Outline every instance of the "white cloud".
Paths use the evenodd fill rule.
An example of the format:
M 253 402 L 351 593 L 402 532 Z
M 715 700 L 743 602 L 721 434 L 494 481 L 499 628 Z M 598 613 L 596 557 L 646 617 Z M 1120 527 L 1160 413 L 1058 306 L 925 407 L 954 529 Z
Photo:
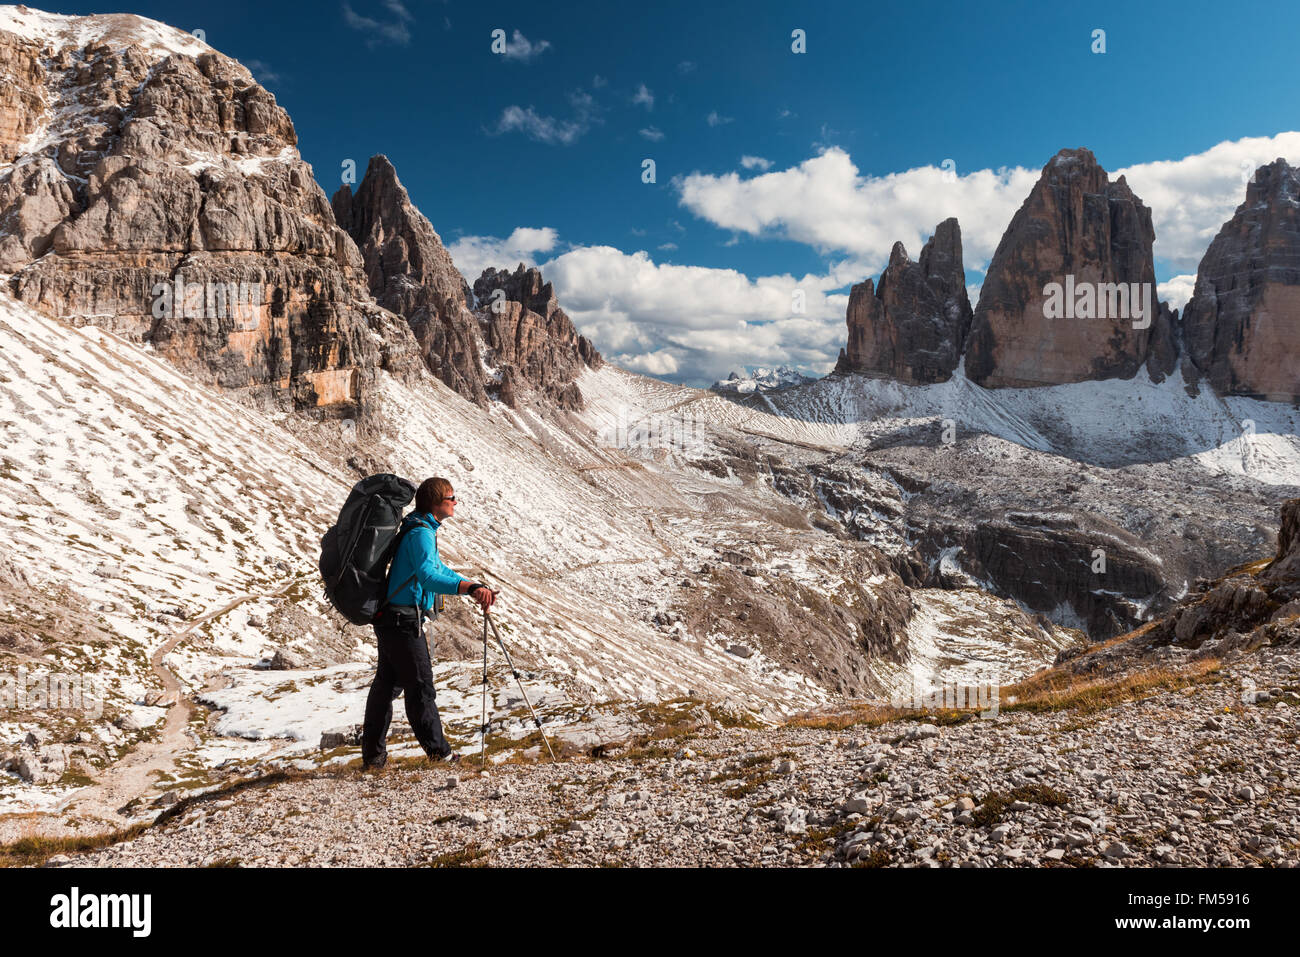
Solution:
M 664 132 L 653 126 L 639 130 L 639 134 L 644 138 L 651 141 L 656 142 L 663 140 L 665 136 Z
M 678 249 L 678 244 L 671 242 L 666 242 L 656 247 L 660 250 L 665 251 L 674 251 Z
M 794 167 L 743 179 L 736 171 L 718 176 L 696 172 L 675 180 L 681 204 L 698 216 L 722 228 L 752 236 L 783 237 L 808 244 L 824 254 L 841 253 L 855 259 L 862 277 L 882 270 L 894 242 L 901 240 L 914 258 L 937 224 L 952 215 L 960 218 L 965 266 L 983 270 L 996 247 L 1006 226 L 1036 180 L 1039 172 L 1021 168 L 976 171 L 950 179 L 935 165 L 879 177 L 861 174 L 846 151 L 834 146 Z
M 666 376 L 677 372 L 679 367 L 677 360 L 673 354 L 666 349 L 661 349 L 654 352 L 611 357 L 615 364 L 632 370 L 655 376 Z
M 558 232 L 550 227 L 533 228 L 529 227 L 518 227 L 505 239 L 488 236 L 465 236 L 448 246 L 448 250 L 457 268 L 471 284 L 489 267 L 514 269 L 520 262 L 529 267 L 536 265 L 536 253 L 551 253 L 556 247 L 558 240 Z
M 853 258 L 865 275 L 882 270 L 894 241 L 901 240 L 914 258 L 938 221 L 955 215 L 961 224 L 965 265 L 976 271 L 984 271 L 1006 227 L 1040 174 L 1040 170 L 1021 167 L 977 170 L 952 177 L 935 165 L 879 176 L 863 175 L 843 148 L 830 147 L 797 166 L 746 178 L 736 171 L 717 176 L 697 172 L 675 180 L 683 207 L 717 226 L 750 236 L 787 238 L 810 245 L 824 254 L 840 253 Z M 1279 156 L 1300 164 L 1300 131 L 1222 143 L 1202 153 L 1176 160 L 1152 162 L 1112 171 L 1112 180 L 1123 174 L 1136 194 L 1151 208 L 1156 232 L 1155 257 L 1175 270 L 1193 272 L 1210 241 L 1244 198 L 1244 175 Z M 740 165 L 747 169 L 759 168 L 755 158 L 743 157 Z
M 820 374 L 830 370 L 844 339 L 844 314 L 848 296 L 829 292 L 845 284 L 841 276 L 765 276 L 752 279 L 735 270 L 656 263 L 645 251 L 629 253 L 608 246 L 576 247 L 540 265 L 547 279 L 553 282 L 563 308 L 612 362 L 652 374 L 673 376 L 682 381 L 705 385 L 742 365 L 789 363 Z M 795 289 L 803 291 L 803 313 L 795 313 Z M 677 368 L 666 370 L 667 356 L 672 356 Z
M 715 111 L 711 111 L 705 119 L 709 126 L 713 127 L 734 122 L 734 118 L 723 116 Z
M 1176 275 L 1166 282 L 1157 284 L 1157 298 L 1161 301 L 1167 301 L 1171 308 L 1181 311 L 1190 299 L 1194 290 L 1196 278 L 1195 274 Z
M 356 13 L 348 3 L 343 4 L 344 20 L 349 27 L 367 34 L 366 45 L 372 47 L 381 42 L 390 42 L 405 46 L 410 40 L 410 34 L 407 25 L 415 19 L 399 0 L 382 0 L 381 5 L 389 12 L 390 17 L 382 20 L 363 16 Z
M 1209 244 L 1245 197 L 1246 182 L 1258 166 L 1267 164 L 1279 157 L 1285 158 L 1293 165 L 1300 163 L 1300 132 L 1288 131 L 1269 137 L 1256 137 L 1222 142 L 1201 153 L 1174 160 L 1138 164 L 1112 173 L 1112 178 L 1123 174 L 1132 189 L 1152 211 L 1156 234 L 1155 255 L 1174 269 L 1194 272 Z
M 682 75 L 686 75 L 695 71 L 697 67 L 697 63 L 687 60 L 689 61 L 681 61 L 677 66 L 677 71 Z
M 653 110 L 655 99 L 654 94 L 648 89 L 644 83 L 640 83 L 638 89 L 632 100 L 633 104 L 640 104 L 645 106 L 648 112 Z
M 767 171 L 773 165 L 771 161 L 761 157 L 748 155 L 741 156 L 741 163 L 742 167 L 748 170 L 757 169 L 761 171 Z
M 279 84 L 282 80 L 281 75 L 265 62 L 257 59 L 243 60 L 244 65 L 254 76 L 258 83 L 264 86 L 268 84 Z
M 546 40 L 541 40 L 534 43 L 528 40 L 517 28 L 513 33 L 511 39 L 506 42 L 502 55 L 505 59 L 521 62 L 527 62 L 539 56 L 552 45 Z
M 497 134 L 515 131 L 521 132 L 533 139 L 543 143 L 568 145 L 575 142 L 588 128 L 577 120 L 560 120 L 554 117 L 538 114 L 532 106 L 525 108 L 513 105 L 504 109 L 495 131 Z
M 591 94 L 579 90 L 570 94 L 569 98 L 573 111 L 573 118 L 563 119 L 537 113 L 531 105 L 525 108 L 517 105 L 512 105 L 504 109 L 496 127 L 488 132 L 495 135 L 511 132 L 522 132 L 531 139 L 552 145 L 571 145 L 589 130 L 592 124 L 600 121 L 595 101 Z

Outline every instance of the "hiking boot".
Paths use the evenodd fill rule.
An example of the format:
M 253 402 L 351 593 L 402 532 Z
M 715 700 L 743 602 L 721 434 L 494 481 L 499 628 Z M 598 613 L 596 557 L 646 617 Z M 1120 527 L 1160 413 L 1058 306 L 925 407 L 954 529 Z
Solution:
M 363 770 L 378 770 L 385 766 L 387 759 L 387 753 L 378 755 L 375 759 L 368 760 L 363 759 Z
M 451 751 L 435 760 L 448 764 L 459 764 L 462 760 L 462 756 L 457 752 Z

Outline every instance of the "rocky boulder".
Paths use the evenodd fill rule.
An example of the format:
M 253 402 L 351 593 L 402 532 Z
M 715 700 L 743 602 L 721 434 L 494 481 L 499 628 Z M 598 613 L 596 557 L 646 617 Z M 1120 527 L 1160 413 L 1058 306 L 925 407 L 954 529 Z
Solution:
M 583 398 L 575 380 L 585 367 L 598 368 L 603 360 L 589 340 L 578 334 L 571 320 L 559 306 L 552 284 L 544 281 L 538 268 L 521 265 L 513 272 L 488 268 L 474 284 L 473 293 L 479 303 L 478 313 L 489 353 L 486 360 L 498 371 L 495 386 L 502 401 L 517 408 L 530 396 L 539 396 L 558 408 L 573 411 L 583 409 Z
M 885 375 L 913 385 L 946 381 L 958 365 L 972 319 L 972 311 L 966 291 L 959 224 L 954 217 L 940 223 L 923 248 L 919 262 L 911 262 L 902 243 L 896 243 L 877 289 L 870 280 L 852 287 L 847 313 L 848 339 L 835 371 Z
M 1099 646 L 1071 658 L 1066 666 L 1076 674 L 1113 670 L 1127 660 L 1158 658 L 1180 648 L 1197 658 L 1217 657 L 1225 658 L 1263 646 L 1300 646 L 1300 499 L 1290 499 L 1282 505 L 1277 551 L 1272 561 L 1252 563 L 1233 569 L 1217 581 L 1198 580 L 1191 594 L 1148 626 L 1135 630 L 1127 640 L 1109 647 Z
M 1300 400 L 1300 365 L 1294 359 L 1300 347 L 1300 172 L 1281 158 L 1258 169 L 1247 187 L 1245 199 L 1209 246 L 1199 266 L 1193 295 L 1183 314 L 1189 359 L 1219 395 L 1246 395 L 1278 401 Z
M 1147 360 L 1156 308 L 1152 247 L 1154 235 L 1150 210 L 1134 195 L 1122 176 L 1113 183 L 1088 149 L 1064 150 L 1053 158 L 1008 227 L 991 261 L 975 312 L 966 360 L 966 371 L 972 380 L 987 387 L 1027 387 L 1111 378 L 1132 378 Z

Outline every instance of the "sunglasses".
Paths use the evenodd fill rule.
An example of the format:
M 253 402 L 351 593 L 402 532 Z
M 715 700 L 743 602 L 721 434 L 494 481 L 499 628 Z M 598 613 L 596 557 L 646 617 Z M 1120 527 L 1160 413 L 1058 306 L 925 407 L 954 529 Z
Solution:
M 454 496 L 450 496 L 448 497 L 444 497 L 441 501 L 447 501 L 453 503 L 453 504 L 457 502 L 457 498 Z

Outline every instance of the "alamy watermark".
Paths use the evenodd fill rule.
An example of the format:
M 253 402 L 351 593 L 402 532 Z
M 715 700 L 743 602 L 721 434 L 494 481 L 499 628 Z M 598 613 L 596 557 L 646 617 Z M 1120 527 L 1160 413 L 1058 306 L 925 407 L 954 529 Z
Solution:
M 93 674 L 59 673 L 32 673 L 24 666 L 19 666 L 14 673 L 0 672 L 0 710 L 34 711 L 59 710 L 80 711 L 97 718 L 103 713 L 105 689 L 100 679 Z
M 1074 274 L 1068 274 L 1064 283 L 1051 282 L 1044 286 L 1043 316 L 1049 319 L 1079 319 L 1105 318 L 1133 320 L 1133 329 L 1145 329 L 1150 326 L 1153 316 L 1153 291 L 1151 283 L 1112 283 L 1076 282 Z
M 634 413 L 625 406 L 621 406 L 612 421 L 597 431 L 597 443 L 604 447 L 623 449 L 641 448 L 686 451 L 698 449 L 704 445 L 704 424 L 690 413 Z
M 252 329 L 258 326 L 258 310 L 264 303 L 263 284 L 246 282 L 186 282 L 179 271 L 171 281 L 157 283 L 151 288 L 153 318 L 235 319 L 245 328 Z
M 985 719 L 997 717 L 1000 705 L 1000 685 L 991 683 L 968 685 L 953 683 L 943 683 L 920 692 L 914 684 L 910 694 L 898 694 L 890 701 L 893 707 L 915 710 L 957 709 L 978 708 L 980 718 Z

